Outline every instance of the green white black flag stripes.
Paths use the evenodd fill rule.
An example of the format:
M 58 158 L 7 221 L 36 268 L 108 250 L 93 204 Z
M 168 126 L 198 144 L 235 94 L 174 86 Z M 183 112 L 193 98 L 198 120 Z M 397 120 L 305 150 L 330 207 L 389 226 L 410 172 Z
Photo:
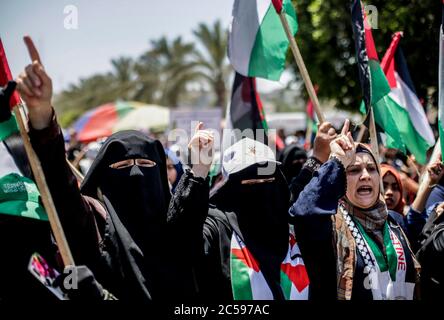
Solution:
M 352 18 L 361 84 L 363 90 L 365 111 L 361 106 L 361 111 L 367 112 L 372 109 L 378 129 L 386 134 L 387 139 L 385 143 L 387 147 L 397 149 L 404 153 L 408 150 L 420 164 L 425 164 L 427 159 L 426 152 L 434 143 L 434 137 L 423 108 L 418 98 L 409 74 L 405 58 L 398 44 L 400 35 L 394 39 L 381 64 L 380 63 L 370 28 L 365 27 L 364 13 L 360 0 L 355 0 L 352 6 Z
M 289 43 L 281 22 L 271 0 L 235 0 L 233 8 L 233 16 L 229 34 L 228 55 L 231 63 L 236 71 L 242 75 L 252 77 L 259 77 L 278 81 L 285 67 L 286 53 L 288 49 Z M 283 0 L 283 7 L 287 20 L 291 28 L 293 35 L 297 32 L 298 27 L 296 14 L 290 0 Z
M 416 91 L 408 70 L 407 63 L 400 45 L 401 33 L 397 32 L 394 37 L 391 44 L 383 58 L 381 64 L 385 74 L 391 90 L 387 100 L 387 105 L 396 121 L 397 128 L 406 147 L 414 156 L 419 163 L 425 164 L 427 160 L 427 150 L 436 142 L 423 107 L 416 94 Z

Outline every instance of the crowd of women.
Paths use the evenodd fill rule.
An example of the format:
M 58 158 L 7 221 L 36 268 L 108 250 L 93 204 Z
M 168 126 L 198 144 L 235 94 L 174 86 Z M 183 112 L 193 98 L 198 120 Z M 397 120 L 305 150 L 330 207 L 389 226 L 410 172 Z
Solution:
M 25 38 L 32 61 L 14 82 L 10 82 L 0 93 L 0 157 L 0 251 L 8 262 L 0 264 L 0 299 L 52 299 L 51 293 L 39 294 L 45 288 L 31 276 L 28 267 L 30 256 L 36 251 L 60 271 L 58 284 L 70 299 L 116 299 L 134 301 L 212 301 L 225 302 L 233 300 L 390 300 L 435 299 L 443 296 L 444 200 L 444 170 L 440 160 L 425 167 L 429 179 L 419 190 L 404 192 L 406 178 L 394 166 L 383 164 L 368 145 L 354 141 L 348 119 L 339 133 L 328 121 L 319 126 L 310 156 L 294 143 L 282 150 L 279 163 L 275 154 L 266 144 L 245 138 L 224 151 L 220 177 L 216 184 L 209 177 L 214 136 L 199 123 L 189 145 L 189 152 L 198 160 L 177 176 L 172 173 L 162 144 L 137 131 L 121 131 L 110 136 L 101 147 L 84 180 L 80 183 L 67 163 L 64 141 L 51 101 L 52 83 L 30 38 Z M 13 117 L 9 110 L 9 99 L 16 86 L 28 109 L 30 141 L 40 161 L 76 265 L 77 285 L 71 289 L 64 287 L 63 270 L 47 218 L 41 203 Z

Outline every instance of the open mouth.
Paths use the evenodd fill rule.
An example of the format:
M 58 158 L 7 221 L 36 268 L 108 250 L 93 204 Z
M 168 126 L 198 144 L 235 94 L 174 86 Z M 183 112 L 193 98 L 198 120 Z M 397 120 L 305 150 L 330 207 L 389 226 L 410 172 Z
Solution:
M 362 186 L 357 189 L 357 194 L 361 196 L 365 196 L 370 195 L 373 193 L 373 188 L 370 186 Z

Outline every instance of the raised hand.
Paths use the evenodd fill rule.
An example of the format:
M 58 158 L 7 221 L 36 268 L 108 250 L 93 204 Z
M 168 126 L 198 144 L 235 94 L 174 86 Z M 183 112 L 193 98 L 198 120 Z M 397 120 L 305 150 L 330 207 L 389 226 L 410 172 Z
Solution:
M 30 121 L 34 129 L 42 129 L 48 126 L 51 119 L 52 113 L 51 98 L 52 100 L 52 81 L 45 71 L 38 52 L 32 40 L 29 36 L 25 36 L 24 41 L 31 59 L 31 64 L 27 65 L 24 71 L 19 76 L 17 79 L 17 88 L 28 109 Z
M 334 128 L 330 122 L 323 122 L 319 127 L 314 141 L 313 152 L 313 156 L 323 163 L 327 161 L 330 154 L 330 143 L 338 136 Z
M 212 162 L 213 158 L 214 137 L 212 132 L 208 130 L 203 130 L 203 123 L 199 122 L 196 127 L 194 135 L 191 139 L 188 146 L 190 154 L 191 164 L 192 170 L 195 176 L 206 178 L 211 167 Z
M 430 185 L 434 185 L 437 184 L 443 175 L 444 173 L 444 166 L 441 160 L 437 160 L 437 161 L 427 166 L 427 170 L 429 174 L 430 184 Z M 441 159 L 441 156 L 439 156 L 439 159 Z
M 338 159 L 343 165 L 346 168 L 352 163 L 354 162 L 356 149 L 353 139 L 349 130 L 350 122 L 347 118 L 340 135 L 333 140 L 330 144 L 331 153 L 330 158 L 334 157 Z

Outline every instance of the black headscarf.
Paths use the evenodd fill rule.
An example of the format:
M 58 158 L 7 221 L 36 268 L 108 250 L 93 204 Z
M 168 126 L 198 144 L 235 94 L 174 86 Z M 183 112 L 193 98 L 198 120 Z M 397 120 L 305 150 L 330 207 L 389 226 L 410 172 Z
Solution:
M 243 241 L 256 259 L 276 299 L 282 298 L 280 287 L 280 266 L 286 255 L 288 248 L 289 231 L 288 222 L 288 214 L 289 192 L 284 176 L 278 167 L 271 176 L 257 175 L 258 169 L 261 165 L 255 164 L 237 173 L 230 175 L 226 183 L 212 195 L 209 201 L 222 211 L 227 211 L 235 213 Z M 242 185 L 241 181 L 247 179 L 261 179 L 275 177 L 274 182 L 269 182 L 250 185 Z
M 166 161 L 163 148 L 159 141 L 150 139 L 145 135 L 137 131 L 122 131 L 111 136 L 103 145 L 83 182 L 81 189 L 82 193 L 90 196 L 97 197 L 97 187 L 108 198 L 120 219 L 142 251 L 151 244 L 146 241 L 155 241 L 159 229 L 159 225 L 165 222 L 169 202 L 171 197 L 168 185 L 166 167 Z M 143 158 L 157 162 L 155 167 L 140 167 L 136 165 L 121 169 L 115 169 L 108 167 L 113 163 L 124 160 Z
M 307 154 L 305 150 L 296 144 L 290 144 L 283 149 L 281 156 L 280 154 L 279 160 L 282 164 L 282 170 L 285 177 L 288 183 L 290 183 L 293 177 L 297 176 L 301 170 L 304 163 L 307 159 Z M 298 161 L 302 159 L 304 161 Z

